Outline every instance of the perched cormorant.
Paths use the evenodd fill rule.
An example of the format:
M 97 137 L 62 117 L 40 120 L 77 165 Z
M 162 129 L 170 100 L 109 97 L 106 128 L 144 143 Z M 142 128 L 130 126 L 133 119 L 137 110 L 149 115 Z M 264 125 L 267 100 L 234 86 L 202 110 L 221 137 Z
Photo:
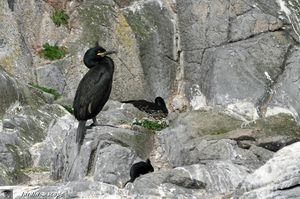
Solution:
M 134 106 L 140 110 L 150 114 L 163 113 L 166 117 L 168 113 L 168 110 L 166 106 L 165 101 L 160 97 L 156 97 L 155 99 L 155 103 L 146 101 L 147 100 L 138 100 L 120 101 L 123 103 L 130 103 L 134 105 Z
M 141 175 L 143 175 L 150 172 L 153 172 L 154 170 L 149 159 L 147 159 L 146 162 L 142 161 L 136 163 L 131 166 L 130 171 L 130 175 L 131 179 L 124 184 L 124 188 L 125 187 L 127 183 L 132 182 L 130 183 L 134 182 L 135 179 Z
M 111 92 L 113 78 L 114 68 L 114 64 L 113 60 L 106 55 L 112 54 L 117 52 L 113 51 L 107 51 L 96 43 L 96 46 L 90 49 L 85 53 L 84 58 L 84 62 L 87 67 L 90 68 L 89 70 L 81 80 L 77 89 L 73 103 L 74 113 L 75 117 L 79 122 L 76 137 L 76 143 L 78 143 L 78 152 L 80 150 L 86 130 L 85 124 L 88 119 L 93 119 L 93 125 L 97 125 L 96 116 L 102 109 L 106 102 L 107 102 Z

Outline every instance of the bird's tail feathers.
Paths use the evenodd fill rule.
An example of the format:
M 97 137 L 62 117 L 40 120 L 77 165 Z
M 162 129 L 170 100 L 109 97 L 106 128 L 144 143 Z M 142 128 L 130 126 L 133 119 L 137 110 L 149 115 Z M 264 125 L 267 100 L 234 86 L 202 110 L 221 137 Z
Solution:
M 76 143 L 78 143 L 80 147 L 80 145 L 82 145 L 84 137 L 86 130 L 86 126 L 85 128 L 86 122 L 87 121 L 79 121 L 79 122 L 76 134 Z

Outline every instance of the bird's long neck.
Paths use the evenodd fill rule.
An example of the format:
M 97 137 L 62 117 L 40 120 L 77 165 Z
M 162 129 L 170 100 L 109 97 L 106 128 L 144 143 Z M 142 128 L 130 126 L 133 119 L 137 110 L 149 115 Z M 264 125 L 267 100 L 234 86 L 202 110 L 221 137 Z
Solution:
M 98 62 L 97 65 L 98 65 L 105 68 L 106 70 L 112 72 L 113 74 L 114 70 L 114 64 L 113 60 L 109 57 L 105 56 L 107 57 L 105 57 Z

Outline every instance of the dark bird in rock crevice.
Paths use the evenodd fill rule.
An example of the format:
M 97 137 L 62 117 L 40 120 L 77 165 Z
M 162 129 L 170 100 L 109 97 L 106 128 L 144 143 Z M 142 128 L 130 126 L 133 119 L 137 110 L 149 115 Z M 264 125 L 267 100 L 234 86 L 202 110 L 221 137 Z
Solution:
M 168 110 L 166 106 L 165 101 L 160 97 L 156 97 L 154 102 L 155 103 L 144 100 L 138 100 L 120 101 L 123 103 L 128 103 L 132 104 L 137 108 L 142 111 L 152 115 L 160 114 L 160 113 L 164 115 L 165 118 L 168 114 Z
M 138 162 L 132 165 L 130 169 L 130 180 L 127 181 L 124 185 L 125 188 L 126 184 L 130 182 L 133 183 L 135 179 L 139 177 L 141 175 L 147 174 L 147 173 L 155 171 L 149 159 L 148 158 L 145 162 L 143 161 Z
M 102 109 L 109 98 L 111 92 L 113 79 L 114 68 L 114 64 L 113 60 L 106 55 L 112 54 L 117 52 L 115 51 L 107 51 L 97 43 L 95 47 L 91 48 L 85 53 L 84 57 L 84 61 L 85 65 L 90 69 L 84 76 L 81 80 L 78 86 L 73 103 L 74 113 L 75 117 L 79 122 L 77 131 L 76 136 L 76 143 L 78 143 L 78 151 L 80 151 L 80 146 L 82 145 L 83 141 L 86 131 L 86 121 L 92 118 L 93 122 L 92 126 L 96 126 L 97 122 L 96 117 Z

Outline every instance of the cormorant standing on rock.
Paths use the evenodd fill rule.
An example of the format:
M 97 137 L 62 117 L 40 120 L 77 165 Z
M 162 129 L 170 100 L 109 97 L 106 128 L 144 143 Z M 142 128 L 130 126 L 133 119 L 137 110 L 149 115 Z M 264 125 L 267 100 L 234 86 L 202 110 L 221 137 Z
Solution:
M 138 100 L 120 101 L 123 103 L 128 103 L 132 104 L 137 108 L 140 110 L 150 114 L 155 114 L 161 112 L 166 116 L 167 116 L 168 112 L 168 110 L 166 106 L 165 101 L 160 97 L 156 97 L 155 99 L 155 103 L 146 101 L 147 100 Z
M 113 60 L 106 55 L 112 54 L 117 52 L 115 51 L 107 51 L 96 43 L 96 46 L 90 49 L 85 53 L 84 58 L 84 62 L 86 66 L 90 69 L 81 80 L 77 89 L 73 103 L 74 113 L 75 117 L 79 122 L 77 131 L 76 136 L 76 143 L 78 143 L 78 151 L 80 151 L 80 147 L 82 144 L 86 130 L 86 121 L 89 119 L 93 119 L 93 125 L 97 125 L 96 116 L 102 109 L 105 104 L 108 100 L 111 92 L 113 78 L 114 68 L 114 64 Z
M 130 171 L 130 175 L 131 179 L 124 184 L 124 188 L 126 185 L 126 184 L 130 182 L 133 183 L 135 179 L 141 175 L 143 175 L 150 172 L 153 172 L 154 170 L 149 159 L 147 159 L 146 162 L 142 161 L 136 163 L 131 166 Z

